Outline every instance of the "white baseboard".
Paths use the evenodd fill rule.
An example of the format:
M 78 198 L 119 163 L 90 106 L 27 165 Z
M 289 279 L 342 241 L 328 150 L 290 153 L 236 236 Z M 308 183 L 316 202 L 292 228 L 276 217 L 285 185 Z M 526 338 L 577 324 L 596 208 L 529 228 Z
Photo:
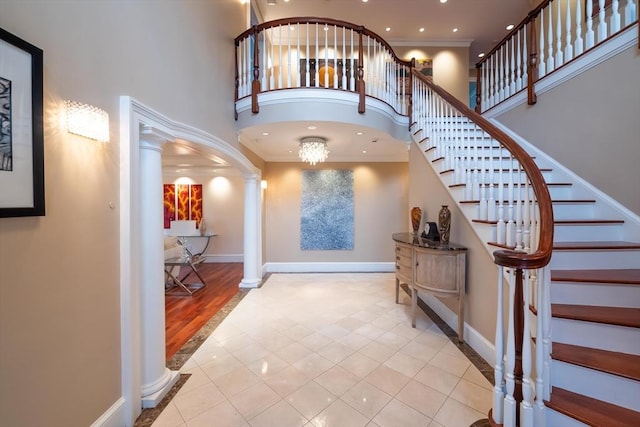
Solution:
M 480 355 L 491 366 L 495 366 L 495 346 L 473 328 L 466 322 L 464 324 L 464 341 Z M 436 297 L 432 295 L 423 293 L 419 293 L 420 299 L 428 306 L 450 327 L 457 332 L 458 324 L 458 316 Z
M 263 265 L 263 271 L 269 273 L 326 273 L 349 272 L 395 272 L 395 262 L 298 262 L 286 263 L 270 262 Z
M 224 263 L 243 262 L 244 258 L 242 254 L 215 255 L 207 254 L 205 257 L 205 263 Z
M 96 420 L 90 427 L 121 427 L 124 425 L 126 425 L 124 415 L 124 407 L 125 401 L 123 397 L 119 397 L 113 405 Z

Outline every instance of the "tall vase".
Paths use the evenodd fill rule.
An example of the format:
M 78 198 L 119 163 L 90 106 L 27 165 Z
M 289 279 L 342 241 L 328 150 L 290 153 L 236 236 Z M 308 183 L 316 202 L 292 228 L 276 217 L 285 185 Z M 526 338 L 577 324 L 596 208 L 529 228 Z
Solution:
M 413 207 L 411 211 L 411 221 L 413 232 L 413 233 L 417 235 L 418 233 L 421 221 L 422 213 L 422 209 L 418 207 Z
M 451 214 L 447 205 L 443 205 L 439 213 L 439 221 L 438 225 L 440 236 L 440 242 L 445 245 L 449 243 L 451 217 Z

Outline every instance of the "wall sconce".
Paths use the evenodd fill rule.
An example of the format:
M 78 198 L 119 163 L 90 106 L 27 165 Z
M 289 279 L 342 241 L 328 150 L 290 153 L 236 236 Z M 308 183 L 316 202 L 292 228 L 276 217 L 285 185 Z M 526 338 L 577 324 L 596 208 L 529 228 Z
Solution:
M 268 188 L 268 184 L 267 180 L 261 180 L 261 188 L 264 190 Z
M 105 142 L 109 142 L 109 118 L 107 112 L 103 110 L 93 106 L 74 101 L 67 100 L 64 105 L 65 111 L 65 125 L 68 132 L 98 141 Z

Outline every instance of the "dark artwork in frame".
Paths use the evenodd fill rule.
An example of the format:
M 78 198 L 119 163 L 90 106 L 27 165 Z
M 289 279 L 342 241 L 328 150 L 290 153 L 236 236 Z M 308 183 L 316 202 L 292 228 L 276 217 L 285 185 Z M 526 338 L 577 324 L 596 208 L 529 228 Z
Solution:
M 0 28 L 0 217 L 45 216 L 43 107 L 43 50 Z M 28 102 L 17 102 L 25 99 Z
M 591 16 L 593 17 L 598 16 L 600 9 L 599 4 L 599 0 L 585 0 L 585 17 L 588 18 L 588 14 L 587 7 L 588 2 L 592 2 L 592 12 Z M 612 0 L 605 0 L 604 3 L 604 7 L 605 11 L 610 8 L 611 4 L 612 4 Z

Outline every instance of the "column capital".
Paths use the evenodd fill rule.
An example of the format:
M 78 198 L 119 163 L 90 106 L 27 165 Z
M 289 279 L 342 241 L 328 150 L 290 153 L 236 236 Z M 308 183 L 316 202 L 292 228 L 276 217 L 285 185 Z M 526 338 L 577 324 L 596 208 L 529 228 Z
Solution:
M 148 125 L 142 125 L 140 128 L 140 135 L 139 140 L 141 149 L 154 149 L 160 151 L 163 144 L 167 142 L 175 140 L 174 136 L 156 127 Z

